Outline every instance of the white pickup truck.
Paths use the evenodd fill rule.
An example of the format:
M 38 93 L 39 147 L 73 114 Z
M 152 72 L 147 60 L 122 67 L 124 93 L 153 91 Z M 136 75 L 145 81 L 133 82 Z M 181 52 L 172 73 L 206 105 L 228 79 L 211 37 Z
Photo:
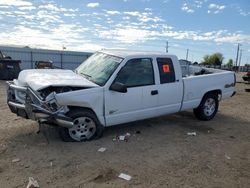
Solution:
M 25 70 L 20 73 L 18 79 L 8 82 L 8 104 L 11 111 L 19 116 L 37 121 L 40 123 L 47 123 L 59 125 L 59 134 L 64 141 L 84 141 L 93 139 L 101 136 L 104 127 L 150 118 L 181 111 L 189 109 L 194 109 L 194 113 L 197 118 L 201 120 L 209 120 L 213 118 L 217 112 L 220 100 L 228 98 L 235 94 L 235 85 L 236 81 L 234 72 L 220 70 L 203 68 L 198 66 L 182 65 L 181 66 L 176 56 L 163 53 L 153 52 L 145 52 L 118 50 L 103 50 L 94 54 L 79 66 L 75 71 L 67 70 L 50 70 L 46 69 L 42 70 Z

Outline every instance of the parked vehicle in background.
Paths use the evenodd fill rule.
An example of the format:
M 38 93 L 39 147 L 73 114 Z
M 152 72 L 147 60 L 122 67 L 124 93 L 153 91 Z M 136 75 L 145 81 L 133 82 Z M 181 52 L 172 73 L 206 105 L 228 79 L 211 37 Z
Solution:
M 53 66 L 53 62 L 51 61 L 36 61 L 35 64 L 35 69 L 53 69 L 54 67 Z
M 20 71 L 21 71 L 20 66 L 21 61 L 19 60 L 12 60 L 10 56 L 5 56 L 0 50 L 0 79 L 3 80 L 11 80 L 17 78 Z
M 206 68 L 202 68 L 198 66 L 186 65 L 188 68 L 181 66 L 176 56 L 168 54 L 155 52 L 146 52 L 119 50 L 105 50 L 97 52 L 80 65 L 75 71 L 65 70 L 25 70 L 21 72 L 17 80 L 8 83 L 8 104 L 12 112 L 22 117 L 35 120 L 41 123 L 54 123 L 58 125 L 61 138 L 65 141 L 85 141 L 100 137 L 105 127 L 154 117 L 177 112 L 189 109 L 194 109 L 194 114 L 198 119 L 207 121 L 213 119 L 217 112 L 220 100 L 229 98 L 235 94 L 235 86 L 236 80 L 234 72 Z
M 242 79 L 245 81 L 250 82 L 250 72 L 248 72 L 244 75 L 243 75 Z

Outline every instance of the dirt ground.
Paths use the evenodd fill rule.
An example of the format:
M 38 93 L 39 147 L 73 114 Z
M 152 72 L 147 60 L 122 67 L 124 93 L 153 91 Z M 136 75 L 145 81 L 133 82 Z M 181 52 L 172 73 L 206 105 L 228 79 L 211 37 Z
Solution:
M 108 128 L 101 139 L 83 143 L 66 143 L 61 141 L 54 127 L 45 126 L 42 134 L 37 134 L 38 127 L 36 122 L 25 120 L 11 113 L 6 104 L 6 97 L 5 82 L 0 80 L 0 187 L 6 188 L 13 187 L 26 187 L 29 177 L 34 177 L 41 187 L 63 187 L 67 188 L 82 187 L 183 187 L 228 187 L 249 187 L 250 183 L 250 94 L 244 91 L 245 87 L 250 87 L 242 83 L 237 84 L 237 94 L 231 99 L 221 102 L 217 116 L 212 121 L 204 122 L 197 120 L 193 115 L 192 111 L 188 111 L 133 123 Z M 114 136 L 127 133 L 132 134 L 127 142 L 119 141 L 113 141 Z M 117 177 L 121 173 L 129 174 L 132 178 L 129 182 Z M 106 151 L 102 153 L 97 151 L 101 147 L 107 147 Z M 197 136 L 188 136 L 187 132 L 197 132 Z M 11 162 L 17 158 L 21 160 L 18 162 Z M 140 134 L 136 134 L 138 130 Z

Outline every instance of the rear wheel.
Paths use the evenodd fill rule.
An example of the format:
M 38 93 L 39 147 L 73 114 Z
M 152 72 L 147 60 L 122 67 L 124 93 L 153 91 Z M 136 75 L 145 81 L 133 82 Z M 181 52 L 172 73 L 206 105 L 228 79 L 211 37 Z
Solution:
M 203 98 L 199 106 L 193 110 L 196 117 L 201 120 L 206 121 L 213 119 L 216 114 L 218 110 L 219 103 L 218 99 L 218 95 L 214 93 L 207 93 Z
M 74 124 L 72 128 L 69 128 L 59 127 L 59 134 L 63 141 L 69 142 L 72 141 L 78 142 L 91 140 L 95 138 L 99 138 L 102 134 L 103 130 L 103 127 L 99 122 L 97 118 L 93 112 L 89 110 L 85 110 L 79 109 L 78 110 L 74 110 L 70 111 L 67 115 L 73 119 Z

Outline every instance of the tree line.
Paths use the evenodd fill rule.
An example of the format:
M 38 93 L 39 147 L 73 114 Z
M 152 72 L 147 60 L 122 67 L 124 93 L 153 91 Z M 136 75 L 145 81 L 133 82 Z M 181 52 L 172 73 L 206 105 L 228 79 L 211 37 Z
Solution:
M 215 53 L 211 55 L 205 55 L 203 58 L 202 62 L 199 64 L 205 65 L 220 66 L 222 65 L 224 58 L 223 54 L 221 53 Z M 229 67 L 233 67 L 234 65 L 233 59 L 229 59 L 227 63 L 225 64 Z M 245 64 L 246 67 L 250 66 L 249 64 Z

